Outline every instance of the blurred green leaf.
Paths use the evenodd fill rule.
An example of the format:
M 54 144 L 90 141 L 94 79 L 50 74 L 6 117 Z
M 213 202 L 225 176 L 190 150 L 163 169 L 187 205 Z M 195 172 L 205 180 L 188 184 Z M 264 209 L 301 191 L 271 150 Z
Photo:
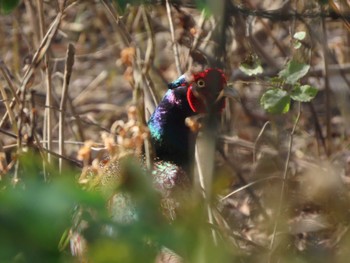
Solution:
M 263 95 L 261 98 L 260 102 L 264 109 L 269 112 L 272 113 L 278 114 L 285 113 L 289 111 L 290 103 L 290 97 L 287 92 L 281 89 L 273 88 L 274 89 L 267 90 Z
M 157 250 L 156 249 L 146 245 L 146 243 L 141 241 L 139 235 L 138 240 L 134 239 L 116 238 L 114 239 L 110 238 L 106 238 L 100 239 L 96 242 L 91 247 L 89 251 L 89 259 L 93 262 L 130 263 L 128 262 L 154 262 L 157 254 Z
M 51 167 L 47 167 L 50 175 L 50 182 L 43 182 L 41 160 L 30 151 L 19 158 L 19 182 L 16 186 L 8 185 L 3 187 L 0 192 L 0 258 L 0 262 L 11 262 L 19 255 L 25 259 L 23 262 L 61 262 L 62 256 L 59 250 L 59 245 L 62 235 L 72 224 L 72 216 L 74 207 L 80 204 L 94 208 L 100 214 L 105 213 L 105 200 L 97 193 L 83 191 L 75 182 L 74 174 L 66 171 L 60 175 Z
M 199 10 L 204 12 L 204 16 L 207 18 L 208 18 L 213 15 L 215 16 L 220 14 L 217 13 L 222 11 L 219 9 L 224 2 L 225 1 L 218 1 L 220 2 L 215 1 L 205 0 L 195 0 L 196 8 Z
M 19 3 L 21 1 L 17 0 L 0 0 L 0 12 L 3 13 L 9 13 L 15 9 Z
M 280 87 L 283 83 L 283 79 L 278 76 L 274 76 L 268 79 L 271 85 L 271 86 L 276 87 Z
M 206 13 L 209 13 L 207 0 L 195 0 L 196 8 L 199 10 L 205 10 Z
M 247 60 L 242 63 L 241 64 L 239 67 L 240 70 L 249 76 L 260 74 L 263 72 L 263 67 L 262 69 L 261 63 L 259 59 L 255 57 L 254 56 L 251 60 Z
M 69 229 L 67 228 L 63 233 L 58 244 L 58 247 L 59 251 L 63 251 L 66 247 L 67 248 L 70 241 Z
M 293 44 L 293 45 L 295 49 L 299 49 L 302 45 L 303 44 L 299 41 L 295 41 Z
M 317 94 L 318 92 L 317 88 L 314 87 L 309 85 L 301 85 L 303 86 L 298 86 L 293 89 L 291 93 L 291 98 L 294 100 L 301 102 L 308 102 L 312 100 Z
M 306 35 L 306 32 L 304 31 L 298 31 L 300 32 L 296 32 L 293 36 L 294 39 L 301 40 L 305 39 Z
M 300 63 L 294 60 L 290 60 L 292 61 L 289 61 L 284 69 L 279 72 L 279 77 L 283 78 L 285 79 L 287 84 L 294 84 L 300 79 L 306 75 L 310 68 L 310 65 Z
M 295 49 L 299 49 L 302 45 L 302 44 L 301 40 L 305 39 L 306 35 L 306 32 L 304 31 L 298 31 L 300 32 L 296 32 L 293 36 L 294 42 L 293 44 Z

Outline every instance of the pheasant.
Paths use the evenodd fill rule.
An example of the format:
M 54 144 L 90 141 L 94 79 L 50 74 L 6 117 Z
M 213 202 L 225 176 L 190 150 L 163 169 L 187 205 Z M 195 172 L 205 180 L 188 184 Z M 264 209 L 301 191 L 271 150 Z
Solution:
M 152 172 L 152 177 L 153 187 L 161 193 L 162 198 L 161 205 L 167 216 L 174 220 L 176 213 L 178 197 L 190 190 L 192 170 L 191 165 L 194 159 L 194 154 L 196 134 L 188 123 L 188 118 L 209 112 L 220 113 L 225 105 L 223 96 L 226 90 L 227 81 L 223 72 L 219 69 L 208 69 L 199 73 L 183 75 L 173 82 L 168 85 L 168 90 L 147 123 L 150 135 L 150 140 L 154 150 L 155 156 Z M 114 222 L 130 224 L 136 221 L 140 218 L 137 211 L 137 206 L 128 193 L 122 191 L 118 193 L 113 194 L 109 201 L 109 211 Z M 73 233 L 71 240 L 71 247 L 75 254 L 81 254 L 77 249 L 81 249 L 79 245 L 74 244 L 77 238 L 80 239 L 80 235 L 74 237 Z M 105 174 L 111 173 L 115 173 L 120 167 L 105 170 Z M 120 164 L 112 164 L 116 167 Z
M 191 179 L 192 171 L 191 166 L 194 160 L 194 154 L 196 134 L 189 123 L 189 118 L 196 115 L 208 113 L 213 107 L 217 113 L 221 112 L 225 105 L 223 95 L 227 83 L 226 78 L 222 71 L 218 69 L 208 69 L 202 72 L 190 75 L 183 75 L 176 80 L 168 85 L 168 90 L 150 118 L 148 124 L 152 144 L 155 150 L 156 160 L 153 171 L 153 180 L 157 189 L 161 190 L 163 196 L 167 197 L 177 190 L 181 190 L 189 187 Z M 174 202 L 174 199 L 165 199 L 165 201 Z M 183 190 L 180 195 L 184 193 Z
M 215 106 L 220 112 L 224 106 L 224 101 L 222 97 L 217 101 L 218 97 L 222 95 L 226 83 L 226 79 L 222 71 L 217 69 L 208 69 L 204 71 L 190 76 L 183 75 L 177 80 L 169 84 L 169 89 L 160 103 L 148 121 L 148 126 L 150 131 L 152 144 L 154 146 L 157 158 L 163 161 L 168 161 L 183 168 L 184 170 L 189 171 L 190 165 L 193 160 L 194 155 L 195 135 L 186 123 L 186 119 L 197 114 L 208 112 L 209 108 Z

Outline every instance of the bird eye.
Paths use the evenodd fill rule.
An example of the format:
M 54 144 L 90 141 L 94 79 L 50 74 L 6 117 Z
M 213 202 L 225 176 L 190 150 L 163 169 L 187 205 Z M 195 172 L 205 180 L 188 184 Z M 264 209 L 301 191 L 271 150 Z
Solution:
M 202 79 L 200 79 L 197 81 L 197 85 L 200 89 L 201 88 L 205 87 L 205 81 Z

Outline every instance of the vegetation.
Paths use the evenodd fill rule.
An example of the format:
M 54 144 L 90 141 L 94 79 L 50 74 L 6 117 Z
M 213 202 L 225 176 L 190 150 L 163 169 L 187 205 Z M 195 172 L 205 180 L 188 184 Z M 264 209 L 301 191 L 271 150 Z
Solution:
M 350 242 L 349 147 L 349 96 L 350 30 L 348 1 L 257 1 L 150 1 L 0 0 L 0 182 L 0 262 L 174 262 L 168 259 L 186 262 L 347 262 Z M 158 192 L 152 187 L 147 166 L 152 161 L 146 121 L 170 82 L 188 71 L 199 71 L 210 67 L 222 68 L 233 91 L 240 93 L 240 102 L 228 100 L 215 129 L 208 128 L 200 119 L 193 119 L 189 126 L 199 132 L 193 189 L 177 214 L 166 217 L 162 212 L 163 204 Z M 111 211 L 111 197 L 115 194 L 115 200 L 124 211 Z M 147 161 L 139 161 L 145 154 Z M 125 194 L 131 194 L 132 203 Z

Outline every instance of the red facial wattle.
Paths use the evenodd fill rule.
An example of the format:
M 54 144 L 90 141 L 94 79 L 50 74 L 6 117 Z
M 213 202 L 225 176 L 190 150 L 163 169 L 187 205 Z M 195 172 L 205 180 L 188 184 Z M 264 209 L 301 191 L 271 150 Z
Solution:
M 193 75 L 193 82 L 189 87 L 187 91 L 187 99 L 190 106 L 193 112 L 200 113 L 207 113 L 209 105 L 215 106 L 220 113 L 225 107 L 225 102 L 223 98 L 220 99 L 220 101 L 216 101 L 219 95 L 227 84 L 226 78 L 223 72 L 219 69 L 208 69 L 204 71 Z M 198 81 L 202 81 L 205 85 L 202 87 L 198 88 Z M 196 89 L 196 91 L 193 90 Z

